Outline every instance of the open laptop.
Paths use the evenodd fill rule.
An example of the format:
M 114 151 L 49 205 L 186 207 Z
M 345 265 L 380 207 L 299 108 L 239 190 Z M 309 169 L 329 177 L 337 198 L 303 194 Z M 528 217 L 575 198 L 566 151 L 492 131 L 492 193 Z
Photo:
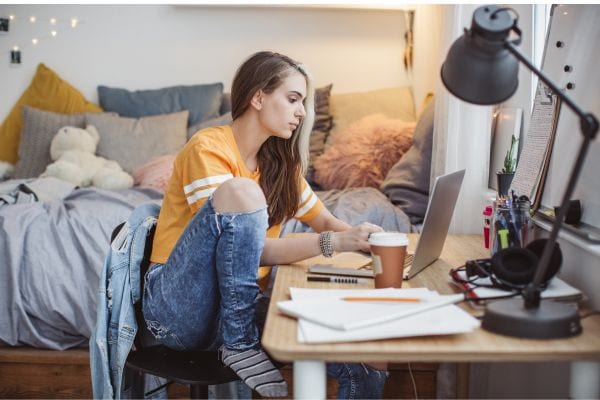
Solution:
M 403 276 L 405 280 L 410 279 L 438 259 L 443 248 L 465 173 L 465 169 L 437 177 L 435 181 L 426 212 L 419 240 L 414 254 L 406 254 Z M 369 269 L 340 268 L 329 265 L 316 264 L 309 268 L 309 272 L 319 274 L 344 275 L 358 277 L 373 277 L 373 271 Z
M 404 275 L 405 280 L 410 279 L 438 259 L 443 248 L 465 173 L 464 169 L 452 173 L 437 177 L 430 197 L 423 224 L 421 233 L 415 251 L 414 255 L 409 254 L 405 260 Z

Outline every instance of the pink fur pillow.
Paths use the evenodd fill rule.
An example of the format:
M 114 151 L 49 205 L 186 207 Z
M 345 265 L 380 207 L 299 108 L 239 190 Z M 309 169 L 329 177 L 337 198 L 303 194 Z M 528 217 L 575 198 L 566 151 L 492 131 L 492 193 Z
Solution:
M 411 145 L 415 123 L 387 117 L 382 114 L 372 114 L 364 117 L 354 123 L 334 137 L 331 144 L 319 158 L 314 161 L 315 174 L 314 180 L 325 190 L 369 186 L 378 188 L 392 166 L 398 161 Z
M 132 174 L 134 181 L 134 185 L 154 188 L 162 192 L 164 192 L 173 171 L 173 164 L 176 156 L 171 154 L 168 155 L 160 156 L 141 166 L 134 170 Z

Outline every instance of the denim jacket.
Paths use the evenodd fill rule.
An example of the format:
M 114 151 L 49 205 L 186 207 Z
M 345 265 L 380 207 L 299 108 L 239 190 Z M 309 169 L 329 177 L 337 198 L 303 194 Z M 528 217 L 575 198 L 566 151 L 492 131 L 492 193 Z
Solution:
M 121 388 L 125 363 L 138 329 L 135 316 L 134 304 L 141 299 L 140 286 L 140 264 L 142 260 L 147 237 L 151 229 L 156 223 L 160 208 L 157 204 L 148 203 L 139 206 L 133 211 L 128 220 L 112 243 L 104 264 L 98 293 L 97 320 L 95 329 L 90 340 L 90 363 L 94 398 L 115 399 L 121 398 Z

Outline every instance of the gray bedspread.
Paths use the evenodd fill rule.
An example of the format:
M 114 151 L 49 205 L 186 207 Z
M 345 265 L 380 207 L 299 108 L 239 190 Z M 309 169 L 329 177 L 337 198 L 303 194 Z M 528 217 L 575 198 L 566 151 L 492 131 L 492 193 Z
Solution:
M 110 235 L 114 227 L 125 220 L 136 205 L 151 201 L 159 202 L 162 196 L 159 192 L 149 189 L 134 189 L 118 191 L 111 191 L 93 188 L 76 189 L 61 200 L 9 205 L 0 207 L 0 344 L 25 345 L 54 349 L 63 349 L 87 344 L 95 322 L 97 292 L 100 274 L 109 244 Z
M 97 292 L 100 275 L 112 231 L 116 225 L 126 220 L 134 207 L 145 202 L 159 202 L 163 195 L 151 189 L 134 189 L 119 191 L 86 188 L 72 191 L 63 198 L 49 201 L 0 206 L 0 345 L 23 345 L 60 350 L 87 344 L 95 322 Z M 385 195 L 373 188 L 355 188 L 317 193 L 334 215 L 353 225 L 368 221 L 390 230 L 409 232 L 411 228 L 408 217 L 397 207 L 391 204 Z M 308 231 L 307 226 L 293 220 L 284 225 L 283 233 Z
M 367 187 L 359 187 L 340 190 L 316 191 L 317 196 L 321 199 L 326 207 L 331 211 L 333 215 L 353 226 L 365 222 L 369 222 L 380 226 L 387 231 L 411 232 L 411 225 L 408 216 L 399 208 L 393 205 L 384 194 L 375 188 Z M 313 231 L 307 225 L 295 220 L 290 220 L 284 224 L 282 231 L 282 235 L 293 232 L 306 232 Z

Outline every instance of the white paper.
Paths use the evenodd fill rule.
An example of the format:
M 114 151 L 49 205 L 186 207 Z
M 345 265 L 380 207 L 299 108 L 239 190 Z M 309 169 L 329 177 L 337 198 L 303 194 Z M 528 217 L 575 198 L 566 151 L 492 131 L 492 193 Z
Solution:
M 337 290 L 310 289 L 290 288 L 293 300 L 289 301 L 281 301 L 277 303 L 279 310 L 288 315 L 299 318 L 334 329 L 343 330 L 355 329 L 382 323 L 420 313 L 460 301 L 464 296 L 458 295 L 442 296 L 425 288 L 407 289 Z M 349 296 L 366 297 L 376 297 L 419 298 L 420 302 L 416 303 L 410 302 L 403 303 L 393 302 L 363 302 L 345 301 L 340 298 Z
M 449 305 L 410 316 L 379 324 L 357 329 L 342 331 L 330 328 L 304 320 L 299 320 L 297 337 L 299 342 L 306 343 L 323 343 L 346 342 L 373 340 L 392 338 L 452 334 L 468 333 L 478 328 L 480 324 L 478 320 L 455 305 Z
M 458 307 L 451 305 L 447 305 L 416 314 L 369 326 L 348 330 L 334 329 L 302 319 L 299 319 L 297 337 L 299 342 L 308 343 L 325 343 L 363 341 L 390 338 L 463 333 L 470 332 L 479 327 L 479 321 Z M 349 296 L 392 296 L 400 291 L 404 297 L 424 297 L 441 298 L 439 294 L 426 288 L 396 289 L 349 290 L 289 288 L 293 301 L 318 300 L 322 304 L 332 299 Z
M 525 195 L 529 197 L 535 209 L 540 200 L 538 196 L 544 181 L 552 148 L 560 102 L 541 80 L 538 85 L 527 136 L 520 155 L 519 160 L 511 186 L 517 195 Z

